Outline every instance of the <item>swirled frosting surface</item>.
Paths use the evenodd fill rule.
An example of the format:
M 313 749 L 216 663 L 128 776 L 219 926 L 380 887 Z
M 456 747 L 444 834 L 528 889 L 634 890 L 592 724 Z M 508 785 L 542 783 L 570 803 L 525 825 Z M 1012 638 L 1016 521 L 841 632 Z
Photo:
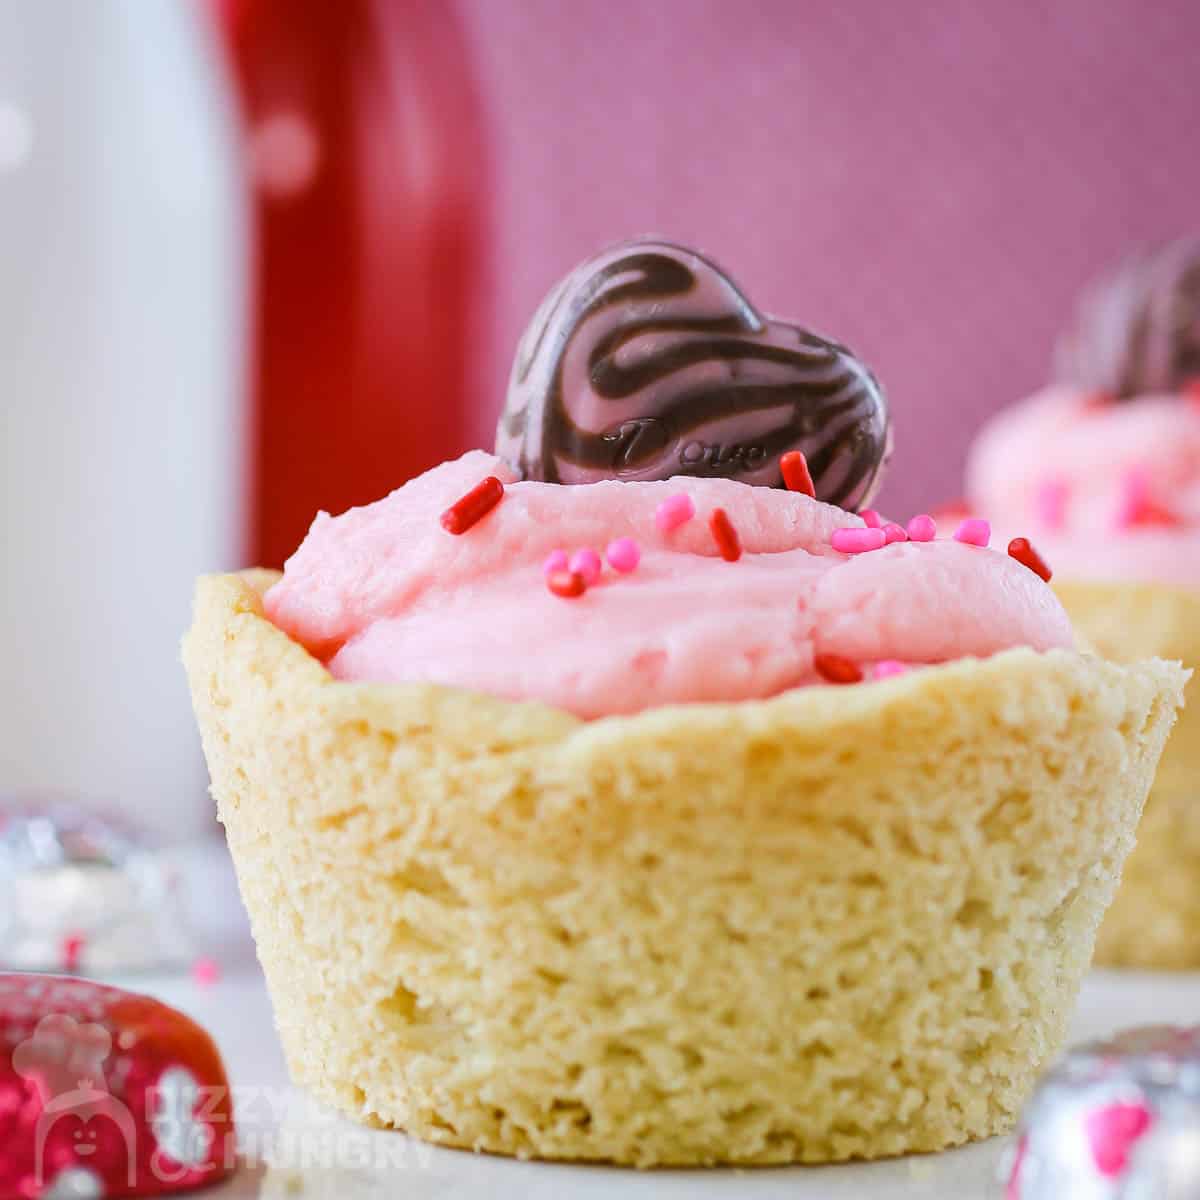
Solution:
M 321 513 L 265 602 L 271 620 L 327 663 L 338 679 L 440 683 L 517 699 L 538 699 L 588 717 L 630 712 L 665 703 L 759 698 L 818 681 L 814 656 L 831 653 L 865 664 L 887 660 L 924 665 L 1026 645 L 1042 650 L 1074 644 L 1069 621 L 1051 590 L 1033 573 L 1004 554 L 952 541 L 896 544 L 851 558 L 829 545 L 834 529 L 862 524 L 856 517 L 798 494 L 721 479 L 684 478 L 638 483 L 611 481 L 574 486 L 519 481 L 499 459 L 474 451 L 424 474 L 377 503 L 333 518 Z M 541 563 L 552 550 L 604 546 L 624 536 L 639 542 L 642 561 L 630 574 L 606 571 L 583 595 L 566 600 L 546 588 Z M 452 537 L 439 523 L 439 514 L 489 474 L 506 483 L 503 501 L 466 534 Z M 716 506 L 724 509 L 739 534 L 743 556 L 734 563 L 720 557 L 706 519 Z M 654 519 L 661 500 L 684 491 L 693 499 L 697 516 L 667 534 Z

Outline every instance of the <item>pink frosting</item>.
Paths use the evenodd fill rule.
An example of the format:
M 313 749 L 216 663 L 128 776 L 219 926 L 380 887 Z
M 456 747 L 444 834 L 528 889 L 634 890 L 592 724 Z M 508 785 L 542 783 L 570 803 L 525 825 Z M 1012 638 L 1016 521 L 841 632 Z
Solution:
M 333 518 L 321 513 L 265 602 L 270 619 L 320 657 L 338 679 L 440 683 L 517 699 L 539 699 L 586 717 L 632 712 L 664 703 L 759 698 L 818 681 L 813 656 L 833 653 L 861 663 L 929 664 L 1026 645 L 1041 650 L 1074 645 L 1069 621 L 1050 589 L 1035 574 L 1003 554 L 951 541 L 901 542 L 853 558 L 832 550 L 833 531 L 862 523 L 842 511 L 797 494 L 720 479 L 679 478 L 662 482 L 603 482 L 575 487 L 517 481 L 497 458 L 476 451 L 427 473 L 377 503 Z M 542 565 L 554 549 L 605 546 L 625 536 L 639 543 L 641 560 L 628 575 L 609 570 L 579 598 L 563 599 L 549 592 Z M 490 473 L 508 484 L 502 503 L 466 534 L 452 537 L 438 524 L 439 513 Z M 736 564 L 719 557 L 706 516 L 723 507 L 738 532 L 743 552 Z M 700 517 L 664 534 L 655 516 L 664 498 L 686 492 Z
M 1105 581 L 1137 580 L 1200 588 L 1200 404 L 1180 396 L 1146 396 L 1119 403 L 1098 404 L 1087 394 L 1055 387 L 1001 413 L 982 430 L 972 450 L 967 467 L 967 490 L 972 505 L 995 522 L 1002 538 L 1028 535 L 1055 572 L 1056 578 Z M 1174 523 L 1135 519 L 1138 502 L 1174 516 Z

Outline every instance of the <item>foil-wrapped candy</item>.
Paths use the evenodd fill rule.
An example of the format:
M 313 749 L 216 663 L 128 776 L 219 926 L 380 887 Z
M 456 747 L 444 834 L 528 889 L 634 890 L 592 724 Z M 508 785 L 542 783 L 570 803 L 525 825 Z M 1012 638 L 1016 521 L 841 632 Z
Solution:
M 195 958 L 195 944 L 184 919 L 177 877 L 165 853 L 121 820 L 71 805 L 4 802 L 0 797 L 0 969 L 106 973 L 182 968 Z
M 221 1059 L 209 1035 L 186 1016 L 151 998 L 82 980 L 40 975 L 0 974 L 0 1200 L 111 1200 L 116 1197 L 160 1196 L 207 1186 L 227 1176 L 234 1168 L 235 1139 L 231 1092 Z
M 1044 1077 L 1023 1115 L 1007 1174 L 1007 1200 L 1200 1200 L 1200 1026 L 1185 1028 L 1162 1026 L 1138 1028 L 1072 1051 Z

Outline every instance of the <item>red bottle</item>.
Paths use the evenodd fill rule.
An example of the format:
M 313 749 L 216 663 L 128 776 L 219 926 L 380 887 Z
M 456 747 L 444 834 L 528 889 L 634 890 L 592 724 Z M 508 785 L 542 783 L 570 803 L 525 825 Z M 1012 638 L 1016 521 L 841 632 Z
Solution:
M 431 465 L 463 452 L 484 285 L 483 152 L 476 95 L 454 9 L 441 0 L 215 0 L 241 94 L 256 222 L 256 288 L 253 375 L 256 432 L 250 558 L 277 567 L 300 542 L 318 508 L 335 512 L 377 499 Z

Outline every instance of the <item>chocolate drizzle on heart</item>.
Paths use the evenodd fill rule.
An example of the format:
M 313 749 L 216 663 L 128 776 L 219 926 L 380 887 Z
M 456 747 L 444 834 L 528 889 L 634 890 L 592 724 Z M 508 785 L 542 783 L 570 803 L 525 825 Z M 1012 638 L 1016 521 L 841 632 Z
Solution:
M 1140 395 L 1176 393 L 1200 378 L 1200 236 L 1193 236 L 1132 256 L 1085 292 L 1072 328 L 1062 338 L 1056 352 L 1057 375 L 1067 385 L 1124 401 Z
M 756 484 L 782 486 L 779 457 L 793 448 L 805 452 L 819 499 L 853 510 L 870 502 L 891 445 L 884 395 L 873 375 L 846 347 L 801 328 L 761 316 L 724 272 L 709 260 L 687 248 L 656 240 L 639 240 L 619 245 L 579 266 L 549 294 L 520 341 L 497 437 L 496 452 L 526 478 L 559 483 L 583 483 L 605 478 L 660 479 L 678 475 L 725 476 Z

